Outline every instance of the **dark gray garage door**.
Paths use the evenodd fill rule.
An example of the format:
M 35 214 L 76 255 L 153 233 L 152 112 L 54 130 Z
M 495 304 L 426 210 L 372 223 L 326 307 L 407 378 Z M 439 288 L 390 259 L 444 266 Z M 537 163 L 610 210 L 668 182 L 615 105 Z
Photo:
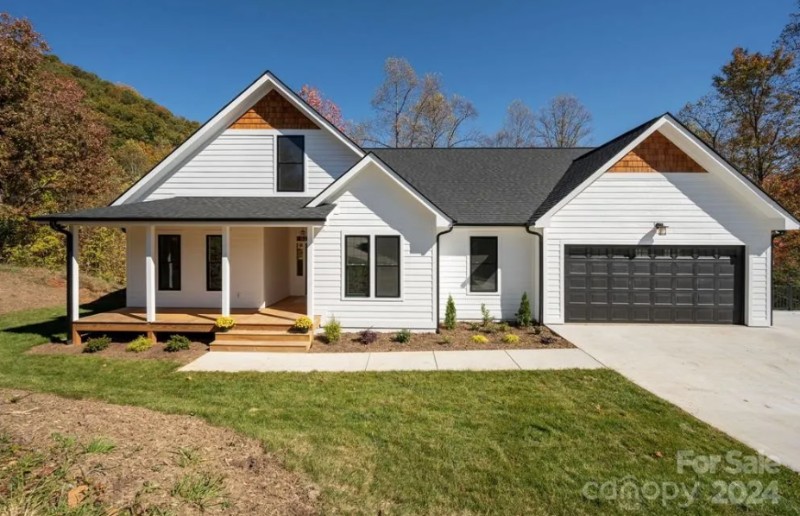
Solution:
M 744 268 L 742 247 L 610 246 L 580 246 L 570 245 L 565 247 L 566 322 L 712 323 L 739 324 L 743 323 Z

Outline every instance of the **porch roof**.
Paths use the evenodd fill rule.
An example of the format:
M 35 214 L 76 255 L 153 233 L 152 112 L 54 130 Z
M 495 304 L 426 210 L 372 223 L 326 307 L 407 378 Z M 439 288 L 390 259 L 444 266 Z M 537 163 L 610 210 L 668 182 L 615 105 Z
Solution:
M 175 197 L 167 199 L 133 203 L 31 217 L 31 220 L 43 222 L 240 222 L 324 222 L 335 206 L 331 204 L 310 208 L 304 206 L 313 199 L 309 197 Z

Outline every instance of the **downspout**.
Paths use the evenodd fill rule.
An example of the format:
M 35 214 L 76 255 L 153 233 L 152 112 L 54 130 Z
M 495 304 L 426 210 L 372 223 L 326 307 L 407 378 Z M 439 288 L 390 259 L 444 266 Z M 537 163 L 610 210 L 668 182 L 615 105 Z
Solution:
M 58 224 L 55 220 L 51 220 L 49 224 L 52 229 L 64 235 L 66 240 L 66 259 L 67 279 L 66 298 L 67 317 L 67 342 L 71 344 L 72 336 L 72 328 L 73 324 L 71 315 L 73 312 L 73 303 L 71 294 L 73 289 L 74 278 L 71 264 L 73 259 L 73 233 L 62 225 Z
M 543 242 L 542 235 L 536 232 L 532 231 L 528 225 L 523 226 L 528 234 L 538 237 L 539 243 L 539 258 L 538 263 L 539 267 L 538 282 L 539 283 L 538 288 L 538 314 L 537 323 L 542 326 L 543 320 L 544 290 L 543 287 L 544 283 L 543 272 L 544 269 L 543 264 Z
M 437 233 L 436 238 L 436 288 L 435 311 L 435 329 L 436 333 L 440 333 L 440 290 L 440 237 L 453 231 L 455 224 L 455 220 L 447 230 Z

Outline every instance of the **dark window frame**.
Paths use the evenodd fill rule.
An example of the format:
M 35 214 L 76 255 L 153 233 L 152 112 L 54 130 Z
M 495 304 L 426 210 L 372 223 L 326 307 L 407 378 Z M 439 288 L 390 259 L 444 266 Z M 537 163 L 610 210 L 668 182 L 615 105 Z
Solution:
M 278 135 L 276 142 L 276 188 L 277 192 L 286 193 L 301 193 L 305 192 L 306 173 L 305 160 L 305 135 Z M 288 189 L 282 185 L 281 165 L 301 165 L 301 185 L 299 189 Z M 300 161 L 283 161 L 281 157 L 281 139 L 293 140 L 300 147 L 301 153 Z
M 370 294 L 372 281 L 372 242 L 371 235 L 344 235 L 344 297 L 349 298 L 370 298 Z M 366 265 L 349 265 L 347 252 L 349 248 L 348 241 L 350 238 L 366 239 L 367 246 L 366 259 Z M 366 267 L 367 275 L 367 281 L 366 290 L 363 294 L 359 293 L 352 293 L 349 289 L 349 275 L 351 267 Z
M 158 261 L 157 282 L 159 291 L 181 291 L 182 283 L 182 240 L 180 234 L 159 234 L 157 240 L 158 249 L 157 251 Z M 177 239 L 177 260 L 174 255 L 172 261 L 166 260 L 166 255 L 161 252 L 167 247 L 163 244 L 169 239 Z M 172 263 L 173 273 L 173 279 L 177 278 L 170 287 L 167 283 L 167 278 L 165 268 L 170 266 Z
M 402 250 L 402 243 L 399 235 L 375 235 L 374 249 L 375 255 L 374 264 L 375 262 L 375 280 L 374 297 L 384 299 L 396 299 L 401 298 L 401 272 Z M 396 241 L 397 247 L 397 265 L 383 265 L 379 264 L 378 255 L 378 239 L 390 239 Z M 387 269 L 396 268 L 397 288 L 397 293 L 392 295 L 379 295 L 379 289 L 378 282 L 380 277 L 378 273 L 379 268 L 385 268 Z
M 500 286 L 499 275 L 499 238 L 496 236 L 484 236 L 479 235 L 475 236 L 470 236 L 469 263 L 469 293 L 484 294 L 499 293 Z M 474 283 L 473 276 L 476 270 L 475 257 L 473 253 L 473 242 L 476 240 L 494 240 L 494 272 L 495 280 L 494 289 L 490 289 L 476 288 Z M 485 261 L 477 265 L 485 265 Z
M 206 237 L 206 253 L 205 257 L 206 271 L 206 290 L 213 292 L 221 292 L 222 288 L 222 276 L 221 272 L 222 266 L 222 235 L 216 234 L 208 234 Z M 211 269 L 212 263 L 210 253 L 211 255 L 211 242 L 213 238 L 218 238 L 220 242 L 220 255 L 219 262 L 214 262 L 215 267 L 218 264 L 220 272 L 220 283 L 219 288 L 212 288 L 211 281 Z

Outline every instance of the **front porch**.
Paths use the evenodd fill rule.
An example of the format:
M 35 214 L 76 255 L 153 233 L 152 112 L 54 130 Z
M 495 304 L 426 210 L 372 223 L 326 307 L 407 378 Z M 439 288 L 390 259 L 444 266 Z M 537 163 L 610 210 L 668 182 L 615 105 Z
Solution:
M 214 339 L 211 343 L 211 351 L 307 351 L 310 347 L 315 329 L 319 326 L 319 316 L 314 318 L 314 328 L 309 333 L 294 333 L 290 331 L 296 319 L 306 314 L 306 298 L 302 296 L 289 296 L 265 308 L 257 309 L 231 309 L 230 314 L 236 322 L 236 327 L 223 333 L 216 328 L 214 321 L 223 314 L 211 308 L 159 308 L 154 321 L 148 321 L 146 307 L 126 307 L 81 317 L 73 322 L 71 335 L 73 344 L 81 344 L 81 333 L 142 332 L 155 342 L 159 333 L 214 333 Z

